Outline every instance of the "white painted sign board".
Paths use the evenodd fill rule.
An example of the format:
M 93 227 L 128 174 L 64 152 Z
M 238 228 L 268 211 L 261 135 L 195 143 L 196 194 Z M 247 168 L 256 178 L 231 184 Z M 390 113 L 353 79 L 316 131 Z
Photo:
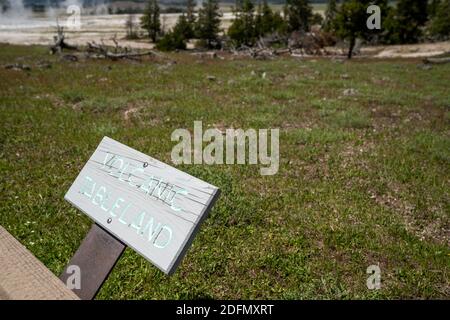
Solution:
M 85 213 L 106 230 L 143 256 L 168 275 L 173 273 L 190 245 L 202 222 L 206 217 L 220 192 L 218 188 L 105 136 L 66 194 L 65 199 Z

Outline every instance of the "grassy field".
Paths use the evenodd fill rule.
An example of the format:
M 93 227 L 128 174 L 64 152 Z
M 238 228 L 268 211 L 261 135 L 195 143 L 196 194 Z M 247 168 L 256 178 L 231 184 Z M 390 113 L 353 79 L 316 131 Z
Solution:
M 280 128 L 280 170 L 275 176 L 261 176 L 256 165 L 178 166 L 183 170 L 221 188 L 222 194 L 176 273 L 169 278 L 130 249 L 126 251 L 99 294 L 98 299 L 263 298 L 289 299 L 408 298 L 450 298 L 450 270 L 449 230 L 450 98 L 450 64 L 421 69 L 418 60 L 359 60 L 340 62 L 325 59 L 305 60 L 282 58 L 272 61 L 219 59 L 203 60 L 185 53 L 173 54 L 174 64 L 159 61 L 131 62 L 86 61 L 68 62 L 47 55 L 47 48 L 0 45 L 0 189 L 0 223 L 56 274 L 60 273 L 90 228 L 91 220 L 63 200 L 65 193 L 102 138 L 106 135 L 169 164 L 171 151 L 175 143 L 170 141 L 171 132 L 178 127 L 192 129 L 194 120 L 202 120 L 204 126 L 223 128 Z M 381 290 L 368 290 L 366 268 L 373 264 L 381 266 Z M 3 65 L 15 62 L 29 64 L 31 72 L 5 69 Z M 43 68 L 42 60 L 47 60 L 52 68 Z

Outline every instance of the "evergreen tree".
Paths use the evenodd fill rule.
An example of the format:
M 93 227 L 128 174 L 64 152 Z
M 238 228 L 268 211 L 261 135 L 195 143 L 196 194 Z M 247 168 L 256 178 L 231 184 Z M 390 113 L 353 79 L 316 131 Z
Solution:
M 335 20 L 336 33 L 340 38 L 349 40 L 349 47 L 347 56 L 350 60 L 352 56 L 354 47 L 356 43 L 356 39 L 359 38 L 366 39 L 370 34 L 369 30 L 366 25 L 367 17 L 368 17 L 366 12 L 367 8 L 370 3 L 370 0 L 345 0 L 342 4 Z
M 439 6 L 441 1 L 439 0 L 430 0 L 428 6 L 428 14 L 429 18 L 433 18 L 436 15 L 438 7 Z
M 319 13 L 313 13 L 311 17 L 310 18 L 309 25 L 311 26 L 318 25 L 322 25 L 324 21 L 323 16 Z
M 172 30 L 166 33 L 158 43 L 156 47 L 160 50 L 164 51 L 181 50 L 185 50 L 187 47 L 187 41 L 193 37 L 194 37 L 194 33 L 192 24 L 189 21 L 187 14 L 183 13 L 179 17 L 175 25 Z
M 386 0 L 377 0 L 369 2 L 369 6 L 371 4 L 377 5 L 380 9 L 381 21 L 381 30 L 375 29 L 368 31 L 368 35 L 367 39 L 372 42 L 375 43 L 385 42 L 386 34 L 387 36 L 387 31 L 386 27 L 388 18 L 391 12 L 391 9 L 388 3 L 390 1 Z M 368 19 L 369 15 L 367 15 Z
M 286 17 L 288 25 L 288 31 L 292 32 L 293 31 L 303 31 L 307 32 L 310 28 L 310 22 L 312 15 L 312 8 L 310 5 L 308 0 L 287 0 L 286 3 L 287 4 Z
M 157 49 L 163 51 L 184 50 L 186 49 L 186 41 L 182 34 L 176 32 L 176 31 L 172 30 L 168 32 L 158 41 L 158 42 L 156 46 Z
M 148 0 L 147 6 L 141 19 L 141 27 L 146 30 L 150 38 L 154 42 L 156 42 L 157 38 L 161 31 L 160 13 L 160 9 L 157 0 Z
M 419 25 L 423 25 L 427 22 L 428 18 L 428 0 L 399 0 L 397 3 L 398 13 L 405 17 L 409 17 Z
M 259 4 L 256 18 L 255 19 L 255 31 L 258 36 L 262 36 L 270 34 L 275 32 L 282 33 L 286 33 L 286 23 L 280 13 L 281 12 L 274 12 L 268 4 L 267 0 L 263 0 L 263 3 L 259 2 Z
M 272 10 L 268 4 L 267 0 L 264 0 L 262 5 L 261 12 L 261 32 L 263 35 L 266 34 L 276 31 L 278 27 L 276 24 L 276 19 Z
M 268 6 L 267 0 L 263 0 L 263 3 L 259 2 L 257 12 L 255 19 L 255 31 L 256 37 L 267 35 L 276 32 L 285 33 L 286 29 L 286 24 L 284 20 L 279 12 L 273 12 L 269 5 Z
M 187 7 L 186 11 L 187 21 L 193 26 L 196 20 L 195 13 L 196 0 L 187 0 Z
M 231 39 L 239 46 L 243 44 L 249 46 L 253 45 L 256 37 L 255 25 L 254 8 L 254 3 L 250 0 L 243 0 L 242 5 L 241 11 L 235 13 L 236 17 L 231 25 L 228 30 L 228 34 Z
M 254 37 L 255 37 L 254 12 L 255 8 L 254 3 L 250 0 L 243 0 L 242 7 L 242 12 L 241 17 L 243 20 L 245 29 L 246 29 L 244 33 L 245 38 L 249 40 L 251 42 Z
M 245 33 L 245 28 L 243 24 L 244 23 L 242 19 L 236 16 L 229 28 L 228 27 L 227 33 L 230 38 L 235 46 L 238 47 L 244 44 L 246 45 L 250 45 L 247 39 L 247 42 L 244 35 Z
M 287 24 L 285 20 L 282 16 L 280 12 L 275 12 L 273 15 L 273 19 L 272 23 L 273 27 L 272 30 L 278 32 L 282 34 L 286 34 L 287 32 Z
M 194 33 L 193 26 L 189 21 L 187 14 L 183 14 L 179 16 L 179 17 L 176 24 L 173 29 L 173 32 L 179 35 L 184 39 L 186 40 L 191 39 L 194 37 Z
M 384 19 L 385 20 L 389 13 L 391 8 L 389 5 L 389 0 L 376 0 L 371 2 L 371 3 L 377 5 L 379 8 L 380 6 L 381 16 L 381 22 L 383 23 Z
M 180 33 L 185 40 L 191 39 L 195 37 L 195 29 L 196 19 L 195 12 L 196 0 L 187 0 L 186 7 L 186 13 L 180 15 L 175 26 L 174 27 L 174 31 Z
M 255 17 L 255 36 L 258 37 L 259 37 L 265 34 L 264 33 L 262 25 L 262 5 L 260 0 L 258 3 L 258 5 Z
M 327 7 L 325 13 L 325 17 L 323 27 L 324 30 L 328 32 L 333 32 L 335 29 L 334 24 L 336 17 L 338 8 L 337 7 L 337 1 L 335 0 L 329 0 L 327 4 Z
M 385 25 L 387 36 L 387 43 L 416 43 L 422 34 L 422 28 L 427 21 L 428 17 L 427 13 L 428 1 L 426 0 L 399 0 L 395 9 L 391 11 Z
M 138 37 L 137 28 L 133 14 L 129 14 L 126 19 L 125 23 L 126 33 L 126 38 L 129 39 L 137 39 Z
M 445 39 L 450 36 L 450 0 L 441 0 L 436 9 L 434 16 L 431 21 L 430 30 L 431 34 L 436 37 Z
M 207 48 L 211 48 L 215 47 L 215 44 L 218 40 L 218 34 L 220 31 L 220 20 L 221 14 L 219 13 L 219 9 L 218 0 L 204 0 L 201 9 L 199 10 L 197 23 L 196 24 L 196 29 L 197 37 L 203 41 Z
M 236 12 L 240 12 L 242 11 L 243 1 L 244 0 L 235 0 L 235 4 L 234 9 L 233 9 L 236 14 Z

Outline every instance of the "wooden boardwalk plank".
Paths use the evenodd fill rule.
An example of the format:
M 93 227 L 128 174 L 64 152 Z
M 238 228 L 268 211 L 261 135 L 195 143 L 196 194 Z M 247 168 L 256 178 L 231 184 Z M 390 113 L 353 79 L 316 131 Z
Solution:
M 63 282 L 58 279 L 52 272 L 18 241 L 0 225 L 0 299 L 5 300 L 74 300 L 79 299 L 76 294 L 67 288 Z

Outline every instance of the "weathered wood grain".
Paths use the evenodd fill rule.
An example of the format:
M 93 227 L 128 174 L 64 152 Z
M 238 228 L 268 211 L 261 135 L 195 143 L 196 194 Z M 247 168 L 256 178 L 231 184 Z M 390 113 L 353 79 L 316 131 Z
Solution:
M 86 300 L 94 299 L 104 282 L 107 278 L 125 249 L 125 244 L 118 240 L 108 232 L 103 229 L 96 224 L 93 224 L 89 232 L 61 275 L 60 278 L 65 284 L 72 275 L 70 268 L 72 266 L 77 266 L 80 271 L 79 278 L 80 276 L 79 288 L 72 288 L 72 291 L 78 295 L 81 299 Z
M 78 298 L 72 291 L 67 288 L 65 284 L 61 281 L 40 261 L 18 241 L 0 225 L 0 300 L 77 300 Z M 5 314 L 4 318 L 9 318 Z
M 174 271 L 193 239 L 201 223 L 207 215 L 219 194 L 218 188 L 118 142 L 105 136 L 66 194 L 65 199 L 84 212 L 111 233 L 149 260 L 165 273 L 170 274 Z

